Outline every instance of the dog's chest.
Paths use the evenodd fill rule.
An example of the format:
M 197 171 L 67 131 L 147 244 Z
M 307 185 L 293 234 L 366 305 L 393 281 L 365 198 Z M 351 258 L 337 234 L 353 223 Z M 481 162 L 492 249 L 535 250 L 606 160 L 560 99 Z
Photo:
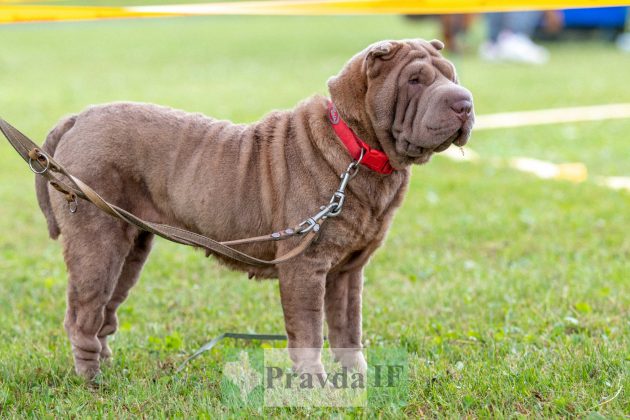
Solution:
M 323 241 L 328 243 L 338 254 L 334 266 L 346 269 L 348 265 L 361 266 L 365 264 L 371 255 L 382 243 L 390 227 L 395 212 L 400 206 L 407 188 L 408 180 L 408 175 L 404 173 L 382 185 L 372 186 L 372 189 L 364 189 L 368 194 L 352 194 L 347 197 L 346 205 L 342 216 L 332 220 L 323 233 Z

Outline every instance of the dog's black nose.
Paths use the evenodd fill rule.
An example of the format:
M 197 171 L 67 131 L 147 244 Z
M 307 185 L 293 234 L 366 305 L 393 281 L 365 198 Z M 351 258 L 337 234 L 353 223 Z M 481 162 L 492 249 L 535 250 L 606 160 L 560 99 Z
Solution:
M 468 99 L 461 99 L 456 101 L 450 105 L 451 109 L 457 114 L 459 118 L 463 120 L 467 119 L 470 115 L 472 110 L 472 101 Z

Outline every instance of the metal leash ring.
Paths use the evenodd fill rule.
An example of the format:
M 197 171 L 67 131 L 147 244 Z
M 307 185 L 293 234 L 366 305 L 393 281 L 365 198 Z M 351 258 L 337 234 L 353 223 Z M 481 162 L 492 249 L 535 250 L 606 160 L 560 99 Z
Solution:
M 29 159 L 28 164 L 31 171 L 36 174 L 44 174 L 50 167 L 50 161 L 48 157 L 44 154 L 39 154 L 37 161 L 40 165 L 44 166 L 43 170 L 39 171 L 36 170 L 33 166 L 33 160 L 29 155 Z M 45 161 L 45 166 L 38 160 L 42 157 Z
M 351 162 L 346 171 L 349 175 L 349 179 L 351 179 L 355 177 L 359 170 L 359 166 L 363 159 L 365 155 L 366 151 L 364 148 L 361 148 L 361 152 L 360 157 L 356 160 Z

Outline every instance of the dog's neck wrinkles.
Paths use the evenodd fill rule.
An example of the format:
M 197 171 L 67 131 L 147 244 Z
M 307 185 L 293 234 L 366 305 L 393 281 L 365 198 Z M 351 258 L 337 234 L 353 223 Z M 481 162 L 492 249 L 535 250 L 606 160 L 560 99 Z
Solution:
M 352 160 L 346 148 L 337 137 L 330 122 L 328 114 L 328 98 L 317 95 L 306 100 L 294 110 L 296 116 L 304 112 L 311 114 L 311 115 L 302 119 L 309 121 L 311 141 L 318 154 L 327 164 L 329 175 L 336 181 L 331 181 L 333 186 L 337 181 L 339 174 L 344 170 Z M 357 200 L 370 206 L 375 212 L 375 216 L 383 213 L 395 202 L 399 205 L 398 200 L 393 198 L 400 192 L 405 192 L 408 183 L 410 173 L 409 168 L 397 169 L 387 176 L 364 167 L 361 167 L 359 174 L 348 185 L 348 191 L 354 195 Z M 368 136 L 364 137 L 362 131 L 356 130 L 356 134 L 372 148 L 376 148 L 374 139 Z M 356 125 L 352 125 L 346 120 L 351 129 L 355 130 Z M 317 115 L 311 113 L 317 108 Z M 316 107 L 311 104 L 317 103 Z

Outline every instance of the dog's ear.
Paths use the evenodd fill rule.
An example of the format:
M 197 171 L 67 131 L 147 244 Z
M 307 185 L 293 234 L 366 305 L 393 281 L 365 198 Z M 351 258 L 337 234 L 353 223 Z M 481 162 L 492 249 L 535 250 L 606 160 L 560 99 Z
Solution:
M 444 44 L 442 41 L 435 39 L 432 40 L 428 42 L 438 51 L 443 49 L 444 48 Z
M 384 41 L 373 45 L 368 48 L 364 64 L 365 72 L 369 78 L 377 77 L 380 72 L 383 62 L 392 58 L 402 45 L 400 42 L 392 41 Z
M 343 119 L 349 123 L 353 121 L 362 124 L 369 124 L 365 119 L 364 101 L 368 86 L 368 79 L 376 77 L 384 63 L 393 57 L 402 45 L 399 41 L 383 41 L 370 46 L 353 57 L 336 76 L 331 77 L 328 81 L 329 90 L 331 97 Z

